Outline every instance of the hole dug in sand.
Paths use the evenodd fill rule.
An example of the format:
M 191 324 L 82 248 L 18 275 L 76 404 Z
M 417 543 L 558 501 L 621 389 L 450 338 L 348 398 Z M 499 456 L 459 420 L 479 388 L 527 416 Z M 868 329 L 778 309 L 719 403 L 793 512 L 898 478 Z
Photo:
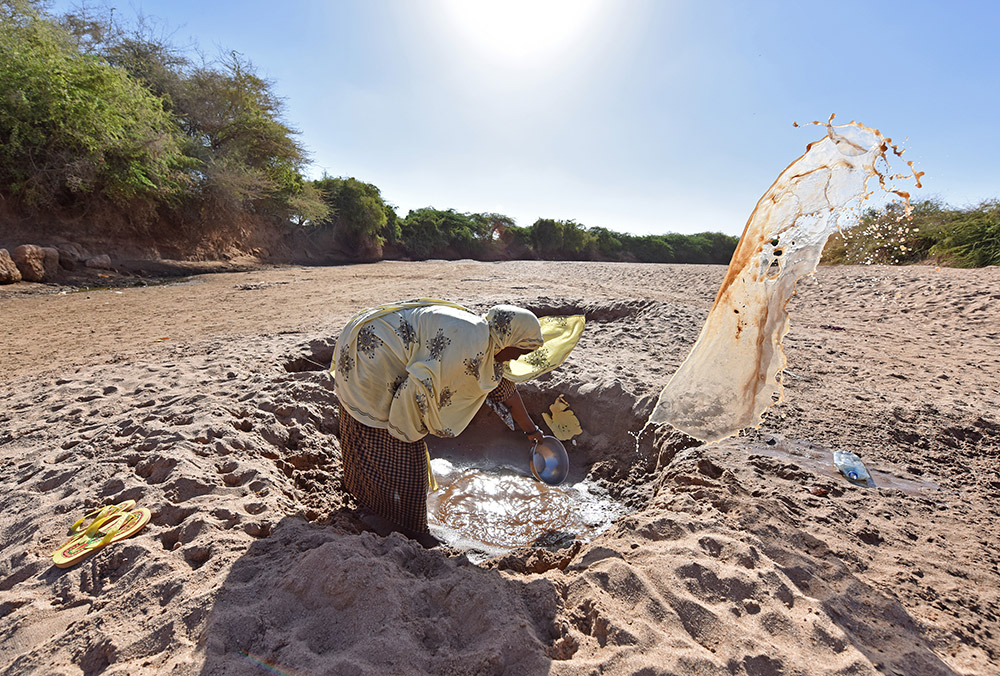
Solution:
M 574 552 L 610 527 L 620 518 L 644 506 L 652 496 L 655 471 L 666 462 L 653 447 L 653 433 L 646 433 L 640 445 L 635 439 L 653 406 L 653 394 L 634 394 L 642 389 L 632 374 L 593 373 L 585 361 L 588 341 L 612 339 L 644 313 L 661 310 L 649 301 L 614 300 L 603 303 L 540 297 L 527 303 L 510 299 L 541 316 L 584 314 L 589 324 L 576 353 L 555 372 L 517 386 L 534 420 L 546 434 L 551 434 L 542 417 L 561 394 L 579 417 L 583 432 L 565 444 L 570 456 L 570 476 L 559 486 L 553 487 L 536 480 L 529 471 L 531 443 L 520 431 L 512 431 L 485 405 L 465 431 L 454 439 L 427 437 L 432 469 L 440 488 L 428 494 L 428 520 L 431 531 L 449 547 L 462 551 L 475 563 L 512 554 L 530 556 L 532 550 Z M 330 363 L 334 339 L 305 342 L 284 356 L 283 367 L 293 378 L 332 384 L 319 365 Z M 329 500 L 329 482 L 318 486 L 299 485 L 305 492 L 302 503 L 314 507 Z M 333 470 L 336 487 L 341 490 L 339 461 Z M 282 452 L 282 466 L 290 459 Z M 325 425 L 334 435 L 337 426 Z M 328 510 L 314 511 L 317 518 Z M 292 445 L 283 440 L 283 451 Z M 353 502 L 345 493 L 342 501 Z
M 655 309 L 655 302 L 627 299 L 598 302 L 544 297 L 529 300 L 509 299 L 541 316 L 585 315 L 589 325 L 576 354 L 555 372 L 518 386 L 536 423 L 548 434 L 542 416 L 560 394 L 567 397 L 583 424 L 584 432 L 566 444 L 572 462 L 569 478 L 556 488 L 535 480 L 529 470 L 531 442 L 519 432 L 510 431 L 485 405 L 468 429 L 454 439 L 427 438 L 434 472 L 441 489 L 428 495 L 429 521 L 432 531 L 447 544 L 468 553 L 471 560 L 478 562 L 524 547 L 564 548 L 591 539 L 645 501 L 636 497 L 642 485 L 631 481 L 617 485 L 643 457 L 636 452 L 635 437 L 652 407 L 651 396 L 638 409 L 635 395 L 625 389 L 638 386 L 633 376 L 587 376 L 587 383 L 578 376 L 588 343 L 611 331 L 613 337 L 642 314 Z M 321 383 L 332 393 L 332 380 L 327 372 L 336 340 L 330 337 L 304 342 L 284 354 L 280 363 L 295 386 Z M 260 427 L 259 433 L 279 450 L 275 462 L 288 477 L 321 466 L 311 454 L 302 454 L 303 465 L 287 454 L 298 445 L 289 430 L 272 425 Z M 328 512 L 330 481 L 313 486 L 297 480 L 309 518 L 320 518 Z M 291 416 L 297 406 L 308 405 L 284 392 L 282 399 L 265 406 L 277 415 Z M 337 434 L 335 403 L 321 426 L 325 432 Z M 337 488 L 341 489 L 339 461 L 335 467 L 322 467 L 332 472 Z
M 525 548 L 542 548 L 553 552 L 570 549 L 554 566 L 564 567 L 583 543 L 591 541 L 624 516 L 645 506 L 651 496 L 656 468 L 670 458 L 662 458 L 654 446 L 664 446 L 662 433 L 653 444 L 654 434 L 642 435 L 641 444 L 635 440 L 652 403 L 650 397 L 640 402 L 617 383 L 598 387 L 591 385 L 562 386 L 555 392 L 543 383 L 526 382 L 519 387 L 523 400 L 544 432 L 549 433 L 540 416 L 560 393 L 579 416 L 584 432 L 565 444 L 570 457 L 570 474 L 560 486 L 550 486 L 532 477 L 529 466 L 531 442 L 518 431 L 510 431 L 494 413 L 484 408 L 461 435 L 453 439 L 428 439 L 431 465 L 440 489 L 428 494 L 428 523 L 433 534 L 451 547 L 461 550 L 475 563 L 512 554 L 531 556 Z
M 329 369 L 336 341 L 336 337 L 324 340 L 312 340 L 307 347 L 307 351 L 299 356 L 286 358 L 284 369 L 291 373 L 298 373 L 312 371 L 325 371 Z

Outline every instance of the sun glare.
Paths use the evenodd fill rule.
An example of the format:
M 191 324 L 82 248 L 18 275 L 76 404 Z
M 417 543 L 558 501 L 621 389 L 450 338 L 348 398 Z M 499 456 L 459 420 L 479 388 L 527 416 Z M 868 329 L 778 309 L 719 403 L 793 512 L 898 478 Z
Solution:
M 449 28 L 484 58 L 499 65 L 516 67 L 531 66 L 554 59 L 564 54 L 582 40 L 590 28 L 594 26 L 603 2 L 598 0 L 444 0 L 445 15 L 451 24 Z

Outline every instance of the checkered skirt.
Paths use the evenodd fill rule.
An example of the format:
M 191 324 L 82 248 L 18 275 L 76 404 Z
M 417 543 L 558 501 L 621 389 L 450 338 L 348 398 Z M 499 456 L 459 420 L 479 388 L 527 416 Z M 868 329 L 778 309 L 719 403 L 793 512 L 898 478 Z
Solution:
M 427 533 L 427 447 L 424 440 L 408 443 L 393 437 L 387 430 L 369 427 L 358 421 L 342 406 L 340 414 L 340 439 L 345 487 L 358 501 L 361 506 L 371 510 L 407 530 L 417 533 Z M 505 401 L 515 393 L 515 384 L 503 378 L 497 387 L 487 396 L 494 401 Z

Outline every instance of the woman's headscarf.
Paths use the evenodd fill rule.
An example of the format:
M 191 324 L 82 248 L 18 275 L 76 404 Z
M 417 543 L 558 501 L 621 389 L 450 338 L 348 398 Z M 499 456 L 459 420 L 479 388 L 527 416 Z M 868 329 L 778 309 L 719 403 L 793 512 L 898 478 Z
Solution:
M 490 336 L 497 352 L 507 347 L 535 350 L 543 344 L 541 325 L 537 317 L 528 310 L 513 305 L 498 305 L 490 308 L 485 317 L 490 329 Z
M 357 420 L 368 426 L 386 429 L 395 437 L 408 442 L 417 441 L 428 433 L 444 437 L 455 436 L 465 428 L 503 375 L 503 364 L 495 360 L 495 354 L 509 346 L 535 349 L 543 344 L 539 320 L 526 309 L 504 305 L 493 307 L 483 318 L 454 303 L 430 299 L 420 300 L 384 305 L 361 312 L 348 323 L 338 340 L 331 369 L 335 373 L 337 398 Z
M 504 370 L 504 377 L 516 383 L 527 381 L 553 370 L 562 364 L 577 344 L 585 327 L 585 315 L 539 316 L 544 344 L 532 352 L 507 363 Z

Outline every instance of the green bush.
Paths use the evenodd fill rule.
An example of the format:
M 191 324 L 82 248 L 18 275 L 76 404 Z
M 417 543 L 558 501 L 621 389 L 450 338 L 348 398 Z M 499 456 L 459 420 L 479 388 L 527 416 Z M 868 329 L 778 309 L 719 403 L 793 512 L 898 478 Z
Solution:
M 180 130 L 159 99 L 125 73 L 94 56 L 79 53 L 71 36 L 54 22 L 37 13 L 31 6 L 14 1 L 0 3 L 0 184 L 7 197 L 28 208 L 53 208 L 91 199 L 103 199 L 124 209 L 138 200 L 173 203 L 185 192 L 191 162 L 182 152 Z
M 513 221 L 507 217 L 496 214 L 472 214 L 460 213 L 453 210 L 439 210 L 428 207 L 409 212 L 400 223 L 401 239 L 407 252 L 413 257 L 422 259 L 438 257 L 443 258 L 465 257 L 486 258 L 494 248 L 493 243 L 494 234 Z
M 623 247 L 621 235 L 601 227 L 592 227 L 589 231 L 592 237 L 592 245 L 595 252 L 601 257 L 607 259 L 618 259 L 622 253 Z
M 1000 200 L 989 200 L 981 203 L 976 207 L 962 211 L 949 220 L 941 229 L 941 239 L 930 249 L 932 253 L 961 267 L 977 267 L 1000 265 Z
M 598 255 L 598 234 L 572 220 L 538 219 L 530 228 L 530 237 L 534 250 L 538 256 L 549 259 L 588 260 Z M 605 237 L 605 244 L 610 248 L 610 237 Z
M 126 223 L 155 237 L 172 223 L 196 240 L 223 242 L 230 236 L 321 220 L 328 211 L 318 191 L 301 176 L 307 155 L 295 138 L 297 133 L 281 120 L 282 103 L 273 93 L 271 83 L 257 76 L 252 65 L 235 52 L 218 62 L 195 68 L 172 46 L 151 36 L 144 24 L 135 29 L 90 16 L 85 8 L 56 19 L 45 14 L 28 0 L 0 0 L 0 196 L 12 211 L 39 222 L 86 213 L 88 227 L 111 237 Z
M 913 203 L 910 216 L 906 217 L 904 204 L 897 202 L 891 203 L 881 209 L 868 209 L 855 226 L 832 236 L 824 249 L 822 262 L 834 264 L 909 264 L 932 260 L 938 263 L 963 267 L 974 267 L 1000 264 L 1000 201 L 990 200 L 968 208 L 951 208 L 936 200 L 924 200 Z
M 532 241 L 532 229 L 529 227 L 524 227 L 512 225 L 504 230 L 500 235 L 500 241 L 508 258 L 536 258 L 537 256 L 534 251 Z
M 392 218 L 391 229 L 388 213 L 392 211 L 382 200 L 379 189 L 373 185 L 361 182 L 354 178 L 343 178 L 326 177 L 311 183 L 322 196 L 327 212 L 325 217 L 314 222 L 320 230 L 331 230 L 337 243 L 350 257 L 367 260 L 381 257 L 382 247 L 390 237 L 396 238 L 397 222 Z
M 735 237 L 715 232 L 708 232 L 689 235 L 674 233 L 641 236 L 627 235 L 615 235 L 621 240 L 622 253 L 640 262 L 657 263 L 727 264 L 731 258 L 739 239 Z

